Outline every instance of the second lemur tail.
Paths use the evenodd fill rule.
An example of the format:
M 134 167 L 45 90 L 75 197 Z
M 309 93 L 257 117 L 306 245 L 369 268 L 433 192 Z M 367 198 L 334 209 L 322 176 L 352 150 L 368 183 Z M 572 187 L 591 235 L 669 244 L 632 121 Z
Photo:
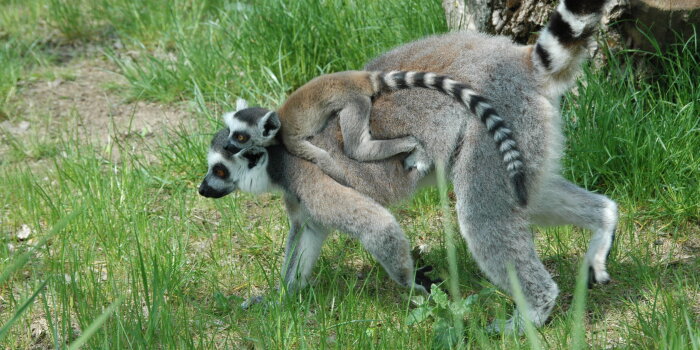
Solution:
M 606 2 L 606 0 L 560 0 L 560 2 L 546 27 L 542 30 L 531 54 L 531 60 L 535 68 L 542 78 L 545 84 L 550 84 L 555 94 L 560 94 L 570 87 L 580 69 L 582 61 L 587 58 L 588 54 L 587 50 L 596 28 L 601 19 Z
M 513 184 L 518 203 L 523 206 L 527 204 L 527 192 L 523 159 L 511 130 L 504 119 L 500 117 L 494 108 L 489 104 L 485 98 L 475 93 L 468 85 L 454 80 L 446 76 L 433 73 L 423 72 L 392 71 L 387 73 L 375 72 L 371 78 L 376 91 L 389 90 L 395 90 L 419 87 L 437 90 L 458 100 L 463 104 L 483 122 L 486 128 L 495 141 L 498 149 L 501 154 L 510 178 Z

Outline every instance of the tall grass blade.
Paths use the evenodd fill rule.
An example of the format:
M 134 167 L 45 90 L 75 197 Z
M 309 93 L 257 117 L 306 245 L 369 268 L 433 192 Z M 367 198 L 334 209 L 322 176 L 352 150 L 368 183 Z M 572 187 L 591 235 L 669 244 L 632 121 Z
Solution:
M 13 273 L 24 266 L 35 251 L 43 246 L 51 237 L 65 228 L 68 223 L 81 213 L 84 207 L 81 206 L 70 214 L 64 217 L 56 223 L 50 231 L 43 237 L 30 249 L 16 258 L 12 264 L 3 270 L 2 274 L 0 274 L 0 284 L 4 283 Z
M 436 165 L 436 172 L 439 195 L 441 207 L 443 227 L 445 236 L 445 243 L 447 251 L 449 277 L 449 290 L 453 303 L 458 301 L 461 296 L 459 292 L 459 278 L 455 245 L 454 240 L 453 220 L 447 193 L 448 193 L 446 174 L 444 163 L 439 160 Z M 462 317 L 464 316 L 456 313 L 453 318 L 455 330 L 459 340 L 455 347 L 461 348 L 464 345 L 462 340 L 464 327 Z
M 684 318 L 685 318 L 685 322 L 688 329 L 688 332 L 691 344 L 693 350 L 700 350 L 700 332 L 692 326 L 690 319 L 687 313 L 685 313 Z
M 45 280 L 36 290 L 20 307 L 15 313 L 13 317 L 0 329 L 0 341 L 2 341 L 5 337 L 12 326 L 21 316 L 29 307 L 33 302 L 36 297 L 47 284 L 48 280 Z
M 529 313 L 528 307 L 520 284 L 517 277 L 514 266 L 510 262 L 507 267 L 509 279 L 511 284 L 514 299 L 516 303 L 517 311 L 522 316 L 519 320 L 514 314 L 514 322 L 524 322 L 525 333 L 532 349 L 539 350 L 543 349 L 541 343 L 534 326 L 527 316 Z M 516 330 L 521 326 L 516 324 Z
M 585 336 L 585 325 L 584 318 L 586 299 L 587 294 L 588 268 L 587 263 L 580 263 L 579 272 L 577 276 L 576 284 L 573 299 L 573 311 L 571 315 L 572 323 L 571 322 L 572 345 L 572 349 L 586 349 Z
M 78 349 L 87 342 L 109 317 L 116 309 L 121 303 L 126 296 L 121 296 L 106 308 L 107 309 L 91 323 L 85 331 L 69 346 L 68 346 L 67 350 L 71 350 Z

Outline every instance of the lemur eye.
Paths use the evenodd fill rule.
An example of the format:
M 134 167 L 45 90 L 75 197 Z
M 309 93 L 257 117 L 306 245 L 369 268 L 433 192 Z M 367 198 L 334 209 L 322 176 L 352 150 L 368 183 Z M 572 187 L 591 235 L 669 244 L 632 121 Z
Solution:
M 238 133 L 234 135 L 234 136 L 237 141 L 241 143 L 244 143 L 248 141 L 249 137 L 247 134 L 242 133 Z
M 213 174 L 218 177 L 224 179 L 228 177 L 228 170 L 224 167 L 220 165 L 216 165 L 212 170 Z

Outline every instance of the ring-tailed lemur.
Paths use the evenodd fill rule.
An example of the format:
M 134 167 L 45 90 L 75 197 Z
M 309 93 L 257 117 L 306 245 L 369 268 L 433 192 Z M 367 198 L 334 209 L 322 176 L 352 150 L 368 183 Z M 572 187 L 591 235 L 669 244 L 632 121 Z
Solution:
M 407 167 L 415 166 L 421 172 L 428 172 L 431 166 L 423 153 L 420 143 L 412 136 L 383 140 L 374 139 L 370 134 L 369 121 L 372 102 L 381 92 L 418 88 L 425 88 L 439 91 L 454 98 L 465 106 L 482 121 L 495 141 L 510 176 L 518 202 L 523 206 L 528 202 L 523 169 L 524 164 L 511 130 L 485 98 L 475 93 L 469 86 L 442 75 L 426 72 L 404 71 L 379 72 L 359 71 L 345 71 L 316 77 L 292 93 L 277 112 L 259 108 L 240 108 L 243 104 L 237 103 L 237 111 L 224 114 L 224 119 L 230 130 L 230 147 L 234 150 L 251 144 L 267 146 L 275 139 L 268 136 L 281 125 L 280 135 L 283 143 L 291 153 L 318 164 L 326 173 L 343 184 L 347 184 L 344 171 L 325 150 L 314 145 L 307 140 L 325 127 L 329 119 L 337 113 L 340 120 L 345 152 L 352 158 L 361 161 L 377 161 L 402 153 L 415 152 L 407 160 Z M 260 129 L 251 132 L 251 127 Z
M 507 292 L 512 292 L 506 266 L 513 266 L 525 297 L 527 314 L 517 314 L 505 324 L 507 330 L 523 323 L 513 321 L 525 316 L 539 327 L 548 318 L 558 294 L 558 287 L 540 260 L 534 246 L 530 225 L 575 225 L 594 232 L 585 257 L 592 283 L 607 283 L 610 279 L 606 267 L 606 259 L 612 245 L 618 216 L 616 204 L 605 196 L 592 193 L 566 180 L 559 174 L 563 140 L 559 102 L 565 86 L 571 85 L 591 35 L 602 13 L 603 1 L 580 2 L 563 0 L 535 46 L 520 46 L 505 38 L 467 32 L 460 32 L 430 37 L 401 46 L 379 57 L 366 66 L 367 70 L 431 70 L 463 80 L 483 93 L 516 131 L 528 181 L 529 205 L 523 208 L 515 202 L 509 188 L 509 176 L 502 166 L 498 151 L 484 131 L 480 122 L 464 117 L 463 109 L 446 96 L 429 90 L 406 90 L 380 96 L 373 103 L 370 122 L 374 137 L 385 139 L 411 134 L 422 143 L 431 158 L 447 165 L 447 175 L 454 188 L 459 227 L 473 257 L 488 279 Z M 309 141 L 328 151 L 345 171 L 350 188 L 338 184 L 311 163 L 290 154 L 281 146 L 244 149 L 238 155 L 226 151 L 228 131 L 219 131 L 210 149 L 209 170 L 200 188 L 201 195 L 213 197 L 224 195 L 237 188 L 259 191 L 277 188 L 283 191 L 290 224 L 283 281 L 292 290 L 306 284 L 325 238 L 333 228 L 357 238 L 399 284 L 418 289 L 413 281 L 409 242 L 386 205 L 398 202 L 412 194 L 422 181 L 419 172 L 406 172 L 397 157 L 377 162 L 359 162 L 346 157 L 337 119 Z

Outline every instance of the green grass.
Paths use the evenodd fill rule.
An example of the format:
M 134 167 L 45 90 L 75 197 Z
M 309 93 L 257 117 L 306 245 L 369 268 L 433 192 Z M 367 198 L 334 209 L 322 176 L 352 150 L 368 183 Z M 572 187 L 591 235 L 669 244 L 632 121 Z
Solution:
M 610 193 L 613 197 L 628 200 L 642 213 L 655 217 L 663 216 L 676 226 L 688 221 L 697 223 L 700 216 L 700 176 L 700 117 L 700 90 L 696 81 L 700 73 L 700 59 L 697 38 L 676 49 L 677 53 L 655 53 L 651 55 L 660 72 L 666 73 L 652 81 L 639 81 L 635 76 L 636 65 L 626 56 L 610 60 L 607 72 L 588 72 L 589 79 L 577 87 L 581 96 L 570 95 L 566 102 L 571 108 L 565 108 L 569 146 L 567 163 L 571 177 L 578 183 Z M 618 82 L 612 85 L 607 78 Z
M 438 1 L 266 1 L 248 2 L 177 0 L 167 7 L 157 0 L 38 1 L 0 0 L 0 111 L 6 110 L 11 121 L 23 118 L 17 106 L 26 80 L 39 80 L 64 63 L 57 53 L 93 46 L 114 63 L 130 83 L 121 92 L 131 99 L 191 102 L 199 124 L 195 131 L 174 130 L 158 139 L 158 146 L 133 152 L 125 140 L 111 145 L 127 155 L 117 162 L 110 157 L 110 150 L 77 137 L 70 122 L 46 135 L 39 130 L 20 137 L 1 133 L 0 192 L 0 272 L 5 271 L 0 287 L 0 327 L 14 321 L 0 340 L 0 348 L 57 347 L 85 342 L 84 348 L 424 348 L 437 343 L 454 314 L 430 318 L 425 322 L 406 322 L 414 306 L 357 242 L 344 235 L 331 235 L 314 274 L 318 278 L 311 288 L 293 296 L 275 293 L 288 225 L 278 194 L 258 198 L 238 193 L 217 201 L 200 198 L 195 189 L 205 170 L 206 147 L 212 134 L 219 126 L 218 113 L 241 95 L 263 105 L 277 105 L 291 90 L 319 73 L 361 67 L 367 60 L 392 46 L 445 30 Z M 461 312 L 465 348 L 529 348 L 538 342 L 544 348 L 597 348 L 700 349 L 700 287 L 698 183 L 700 144 L 698 39 L 655 57 L 664 75 L 653 80 L 640 76 L 625 53 L 613 55 L 603 69 L 587 69 L 577 92 L 566 97 L 563 107 L 567 137 L 565 175 L 587 188 L 608 195 L 620 204 L 622 214 L 609 269 L 614 282 L 585 292 L 576 279 L 590 233 L 566 227 L 536 231 L 537 245 L 544 262 L 563 291 L 549 324 L 526 336 L 488 335 L 483 328 L 494 318 L 506 318 L 512 311 L 512 299 L 495 290 L 480 272 L 461 240 L 456 241 L 457 285 L 450 288 L 464 298 L 478 294 Z M 444 233 L 457 224 L 442 212 L 437 189 L 422 190 L 412 201 L 393 209 L 413 242 L 427 242 L 430 248 L 423 258 L 444 278 L 449 276 L 448 247 Z M 237 307 L 246 297 L 264 293 L 273 301 L 244 311 Z M 19 240 L 15 234 L 25 224 L 33 230 L 28 240 Z M 67 215 L 78 211 L 62 230 L 51 232 Z M 157 155 L 158 162 L 146 162 L 148 153 Z

